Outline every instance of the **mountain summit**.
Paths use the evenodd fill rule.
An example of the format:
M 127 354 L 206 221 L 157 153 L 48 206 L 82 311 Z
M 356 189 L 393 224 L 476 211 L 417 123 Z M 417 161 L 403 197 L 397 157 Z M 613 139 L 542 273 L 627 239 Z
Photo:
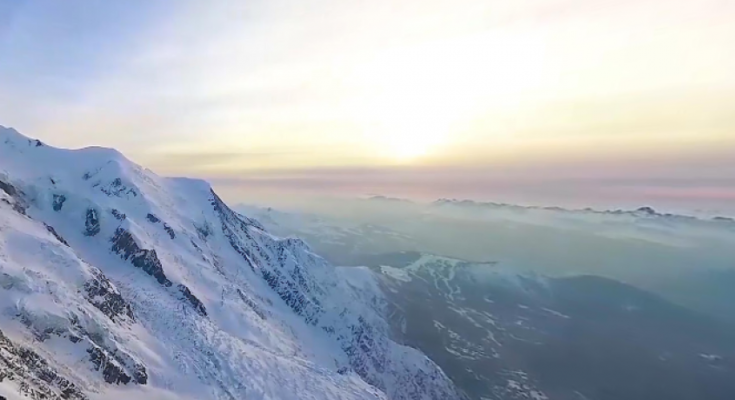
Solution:
M 370 275 L 358 284 L 341 279 L 334 268 L 297 239 L 282 239 L 269 234 L 257 221 L 232 211 L 205 181 L 161 177 L 133 163 L 115 150 L 95 147 L 76 150 L 58 149 L 22 135 L 13 129 L 0 127 L 0 381 L 0 395 L 37 399 L 149 398 L 174 399 L 377 399 L 407 400 L 458 399 L 462 398 L 440 368 L 419 351 L 393 342 L 384 314 L 385 302 Z

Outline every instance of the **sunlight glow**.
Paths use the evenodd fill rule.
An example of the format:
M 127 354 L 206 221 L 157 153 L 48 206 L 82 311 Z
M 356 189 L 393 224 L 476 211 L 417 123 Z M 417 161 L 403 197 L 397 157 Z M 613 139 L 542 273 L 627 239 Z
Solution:
M 482 113 L 494 104 L 511 104 L 538 81 L 543 72 L 540 68 L 543 52 L 536 43 L 522 36 L 515 36 L 511 42 L 497 34 L 468 35 L 443 40 L 427 42 L 415 46 L 394 48 L 380 54 L 370 61 L 362 63 L 345 77 L 345 84 L 357 95 L 354 105 L 354 117 L 363 127 L 365 138 L 386 161 L 399 163 L 416 162 L 425 157 L 434 155 L 455 140 L 462 126 L 482 117 Z M 488 50 L 479 53 L 478 48 Z
M 732 126 L 735 59 L 727 50 L 735 31 L 733 3 L 714 0 L 674 0 L 661 8 L 660 2 L 627 0 L 602 4 L 561 0 L 414 0 L 365 2 L 327 0 L 308 5 L 294 0 L 223 2 L 214 7 L 192 2 L 147 20 L 139 29 L 115 21 L 113 11 L 104 13 L 121 33 L 109 30 L 99 33 L 121 42 L 101 49 L 86 42 L 97 25 L 83 25 L 60 36 L 65 46 L 57 48 L 55 24 L 34 18 L 32 6 L 6 35 L 7 68 L 0 68 L 0 122 L 32 133 L 52 145 L 78 147 L 94 144 L 114 147 L 156 170 L 179 174 L 217 170 L 235 175 L 244 170 L 387 166 L 485 165 L 489 162 L 537 161 L 541 157 L 565 162 L 571 157 L 604 156 L 613 150 L 603 143 L 614 139 L 655 153 L 661 144 L 644 138 L 677 135 L 677 142 L 733 143 Z M 35 47 L 25 48 L 28 31 Z

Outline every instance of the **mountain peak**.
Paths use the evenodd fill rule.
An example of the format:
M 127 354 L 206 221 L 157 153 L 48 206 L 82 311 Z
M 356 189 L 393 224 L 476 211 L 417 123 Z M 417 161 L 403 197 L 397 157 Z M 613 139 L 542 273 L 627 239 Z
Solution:
M 397 197 L 393 197 L 382 195 L 374 195 L 367 198 L 368 201 L 377 202 L 396 203 L 411 204 L 414 203 L 410 200 L 402 198 Z
M 0 351 L 4 354 L 32 354 L 33 359 L 0 359 L 0 375 L 6 377 L 1 387 L 32 387 L 38 398 L 60 399 L 63 387 L 74 387 L 74 399 L 85 399 L 90 392 L 113 396 L 118 385 L 127 385 L 144 399 L 163 390 L 175 397 L 218 399 L 249 398 L 300 398 L 312 400 L 400 400 L 461 399 L 450 379 L 421 352 L 392 341 L 383 312 L 372 305 L 381 294 L 357 292 L 325 260 L 311 252 L 302 240 L 279 238 L 268 233 L 259 222 L 234 212 L 204 181 L 185 178 L 164 178 L 134 163 L 115 150 L 98 147 L 69 150 L 37 144 L 9 127 L 0 129 L 0 174 L 3 178 L 0 202 L 0 335 Z M 53 377 L 51 382 L 42 381 L 41 376 Z
M 40 147 L 44 145 L 40 140 L 27 137 L 22 134 L 15 129 L 11 127 L 7 127 L 0 125 L 0 144 L 7 145 L 11 144 L 17 146 L 22 145 L 26 145 L 36 147 Z

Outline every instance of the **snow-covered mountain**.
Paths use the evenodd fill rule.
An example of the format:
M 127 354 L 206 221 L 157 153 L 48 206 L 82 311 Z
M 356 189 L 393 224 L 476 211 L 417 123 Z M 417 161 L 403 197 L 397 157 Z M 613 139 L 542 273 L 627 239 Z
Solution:
M 0 127 L 0 395 L 16 394 L 35 399 L 153 398 L 170 399 L 364 399 L 425 400 L 461 398 L 444 372 L 421 352 L 393 342 L 384 314 L 385 303 L 372 275 L 345 278 L 298 239 L 281 239 L 268 233 L 259 222 L 232 211 L 204 181 L 179 178 L 162 178 L 124 158 L 118 151 L 102 148 L 58 149 L 25 137 L 14 130 Z
M 378 224 L 353 221 L 327 216 L 301 212 L 290 212 L 267 207 L 260 207 L 242 204 L 235 206 L 235 210 L 256 219 L 266 227 L 268 231 L 280 236 L 292 236 L 300 238 L 307 242 L 315 251 L 335 265 L 359 265 L 363 255 L 368 254 L 400 251 L 405 248 L 414 248 L 416 243 L 411 236 L 394 230 Z

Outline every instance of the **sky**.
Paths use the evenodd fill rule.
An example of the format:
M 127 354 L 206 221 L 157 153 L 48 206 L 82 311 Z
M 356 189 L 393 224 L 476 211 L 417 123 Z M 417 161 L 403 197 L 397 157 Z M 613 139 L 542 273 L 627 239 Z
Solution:
M 384 194 L 423 199 L 451 197 L 539 204 L 659 204 L 715 209 L 735 206 L 735 2 L 727 0 L 379 0 L 125 1 L 34 1 L 0 0 L 0 124 L 60 147 L 99 145 L 118 148 L 127 156 L 161 174 L 207 178 L 231 200 L 247 199 L 255 195 Z

